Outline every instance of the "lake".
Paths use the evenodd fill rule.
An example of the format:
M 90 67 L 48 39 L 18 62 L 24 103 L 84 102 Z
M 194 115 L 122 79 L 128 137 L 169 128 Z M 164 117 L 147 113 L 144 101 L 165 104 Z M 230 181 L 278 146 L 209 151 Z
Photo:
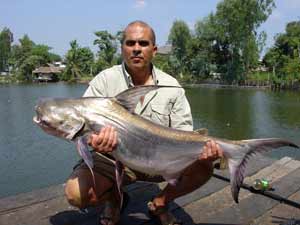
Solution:
M 71 172 L 73 166 L 79 158 L 74 144 L 46 134 L 31 121 L 34 114 L 34 107 L 38 99 L 44 97 L 80 97 L 88 85 L 79 84 L 71 85 L 60 83 L 55 84 L 9 85 L 0 85 L 0 166 L 0 198 L 56 184 L 63 183 Z M 265 90 L 249 89 L 199 87 L 197 88 L 187 88 L 186 93 L 192 108 L 195 129 L 205 127 L 209 129 L 210 135 L 231 139 L 243 139 L 273 137 L 283 137 L 300 144 L 300 92 L 273 92 Z M 267 154 L 278 159 L 284 156 L 289 156 L 300 160 L 300 152 L 289 148 L 283 148 Z

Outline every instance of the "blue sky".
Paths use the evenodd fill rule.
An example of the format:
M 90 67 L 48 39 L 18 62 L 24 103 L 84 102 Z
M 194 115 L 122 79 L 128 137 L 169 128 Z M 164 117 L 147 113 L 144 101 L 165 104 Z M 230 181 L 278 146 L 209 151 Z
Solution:
M 95 38 L 94 31 L 107 30 L 113 34 L 120 30 L 130 22 L 134 20 L 143 20 L 150 24 L 154 29 L 156 33 L 159 47 L 165 44 L 171 27 L 174 20 L 179 19 L 183 20 L 192 28 L 197 20 L 200 20 L 211 12 L 215 11 L 217 3 L 222 0 L 118 0 L 64 0 L 53 0 L 49 1 L 39 0 L 0 0 L 0 30 L 8 26 L 14 35 L 15 42 L 25 34 L 28 34 L 33 41 L 38 44 L 45 44 L 53 48 L 52 52 L 59 54 L 63 56 L 69 48 L 69 41 L 76 39 L 81 46 L 85 47 L 89 47 L 94 50 L 93 41 Z M 267 46 L 273 45 L 273 38 L 276 33 L 284 32 L 285 23 L 296 20 L 300 20 L 300 0 L 275 0 L 277 7 L 267 21 L 259 28 L 266 31 L 268 36 Z

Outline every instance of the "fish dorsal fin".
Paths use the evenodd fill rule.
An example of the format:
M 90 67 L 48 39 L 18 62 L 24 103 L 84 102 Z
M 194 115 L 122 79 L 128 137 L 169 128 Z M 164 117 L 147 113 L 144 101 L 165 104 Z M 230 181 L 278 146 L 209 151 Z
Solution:
M 176 86 L 158 85 L 144 85 L 140 86 L 136 86 L 128 89 L 115 96 L 115 99 L 124 107 L 129 111 L 132 113 L 135 111 L 136 106 L 142 97 L 146 95 L 148 92 L 161 88 L 181 88 L 180 86 Z

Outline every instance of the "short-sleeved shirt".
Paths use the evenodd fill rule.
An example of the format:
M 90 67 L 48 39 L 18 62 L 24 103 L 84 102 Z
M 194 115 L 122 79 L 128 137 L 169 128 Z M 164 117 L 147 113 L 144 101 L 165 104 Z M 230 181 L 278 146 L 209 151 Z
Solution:
M 162 88 L 152 91 L 145 95 L 143 103 L 139 102 L 134 112 L 145 118 L 159 124 L 177 129 L 192 131 L 193 129 L 191 110 L 183 88 Z M 86 97 L 113 97 L 127 89 L 134 86 L 130 76 L 127 72 L 123 62 L 123 64 L 114 66 L 101 72 L 90 82 L 88 87 L 83 96 Z M 176 79 L 152 65 L 152 74 L 155 86 L 156 85 L 181 86 Z

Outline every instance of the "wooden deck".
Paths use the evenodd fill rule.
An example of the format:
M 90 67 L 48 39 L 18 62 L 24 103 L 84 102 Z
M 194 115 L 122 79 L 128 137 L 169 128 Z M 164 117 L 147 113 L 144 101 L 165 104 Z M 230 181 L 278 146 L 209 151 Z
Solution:
M 246 190 L 241 190 L 239 197 L 240 203 L 236 204 L 232 199 L 229 184 L 213 177 L 206 185 L 192 193 L 183 197 L 179 198 L 169 207 L 171 211 L 186 224 L 215 224 L 219 225 L 224 224 L 282 224 L 291 225 L 300 224 L 300 210 L 283 204 L 258 194 L 253 194 Z M 68 204 L 63 195 L 63 185 L 59 185 L 44 189 L 0 199 L 0 225 L 96 225 L 96 214 L 94 209 L 90 209 L 88 213 L 82 213 Z M 275 189 L 274 193 L 290 199 L 294 201 L 300 202 L 300 162 L 287 157 L 277 161 L 267 158 L 251 161 L 247 167 L 247 176 L 245 183 L 252 184 L 256 178 L 266 178 L 271 180 L 272 184 Z M 120 225 L 151 225 L 156 224 L 147 214 L 146 202 L 150 200 L 165 184 L 137 183 L 126 188 L 131 197 L 131 201 L 122 216 Z M 220 171 L 216 170 L 215 173 L 224 176 L 228 176 L 227 171 Z

